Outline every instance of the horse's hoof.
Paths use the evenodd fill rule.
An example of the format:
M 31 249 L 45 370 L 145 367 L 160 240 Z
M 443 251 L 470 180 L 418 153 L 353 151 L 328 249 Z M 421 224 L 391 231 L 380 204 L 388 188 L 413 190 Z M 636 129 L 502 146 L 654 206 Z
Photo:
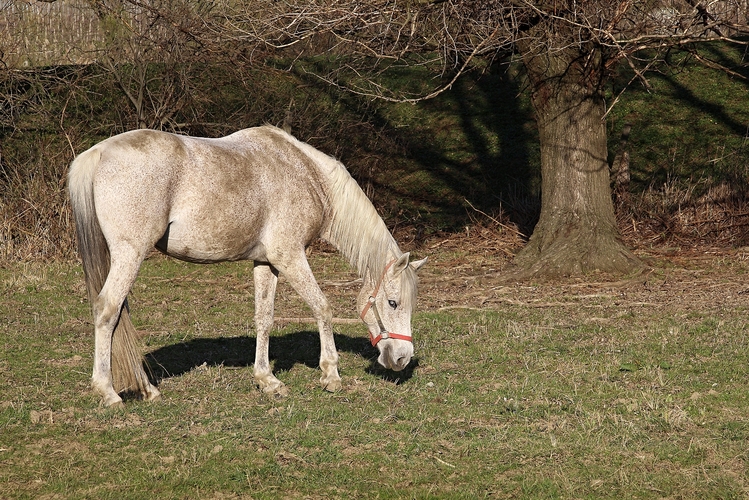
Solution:
M 261 388 L 263 393 L 281 398 L 288 396 L 289 392 L 288 388 L 280 381 L 276 384 L 271 384 Z
M 143 395 L 143 399 L 146 401 L 152 402 L 161 401 L 161 394 L 159 390 L 154 386 L 150 386 Z
M 119 400 L 107 401 L 102 401 L 102 406 L 109 409 L 113 409 L 120 410 L 125 408 L 124 402 L 120 398 Z
M 333 393 L 338 392 L 342 389 L 342 384 L 340 379 L 336 379 L 328 382 L 322 381 L 323 387 L 325 391 Z
M 108 393 L 101 395 L 100 406 L 108 408 L 121 408 L 125 406 L 122 399 L 117 393 L 113 391 L 109 391 Z
M 162 398 L 161 393 L 152 394 L 151 392 L 151 394 L 147 394 L 144 399 L 145 401 L 152 402 L 158 402 L 162 400 Z

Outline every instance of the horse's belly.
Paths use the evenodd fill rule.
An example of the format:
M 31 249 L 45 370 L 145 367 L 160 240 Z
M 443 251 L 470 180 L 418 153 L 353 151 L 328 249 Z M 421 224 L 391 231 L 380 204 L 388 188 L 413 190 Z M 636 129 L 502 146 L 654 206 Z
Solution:
M 182 224 L 178 221 L 173 221 L 168 227 L 165 233 L 156 244 L 156 248 L 168 255 L 184 260 L 194 262 L 214 262 L 245 259 L 262 260 L 264 254 L 263 245 L 251 238 L 246 231 L 232 230 L 197 229 L 193 226 Z

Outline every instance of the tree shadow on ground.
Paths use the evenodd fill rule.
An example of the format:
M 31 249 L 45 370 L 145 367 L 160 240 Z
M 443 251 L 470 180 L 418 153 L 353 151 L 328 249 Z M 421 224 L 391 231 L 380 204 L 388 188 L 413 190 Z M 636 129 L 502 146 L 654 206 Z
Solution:
M 399 131 L 411 158 L 417 167 L 431 178 L 429 186 L 438 188 L 428 193 L 432 198 L 425 201 L 442 211 L 449 221 L 447 230 L 460 229 L 469 219 L 482 218 L 474 209 L 491 214 L 502 213 L 515 223 L 523 234 L 530 234 L 536 222 L 539 209 L 538 187 L 540 177 L 537 139 L 532 115 L 523 93 L 521 76 L 509 73 L 503 65 L 481 75 L 468 75 L 457 82 L 448 92 L 436 99 L 422 103 L 423 114 L 432 120 L 433 127 L 419 130 L 416 126 L 407 131 Z M 400 192 L 400 197 L 407 197 L 410 193 Z M 443 117 L 455 117 L 453 121 Z
M 156 386 L 163 380 L 180 376 L 201 365 L 233 367 L 251 367 L 254 363 L 256 341 L 254 337 L 243 336 L 220 338 L 199 338 L 162 347 L 147 354 L 146 359 Z M 297 363 L 313 369 L 318 368 L 320 349 L 319 334 L 315 331 L 296 331 L 284 335 L 271 337 L 269 351 L 269 359 L 274 362 L 274 373 L 289 372 Z M 414 358 L 404 371 L 396 372 L 385 369 L 377 363 L 378 350 L 370 345 L 368 339 L 336 333 L 334 338 L 338 352 L 349 352 L 369 360 L 369 366 L 364 370 L 368 373 L 397 384 L 403 383 L 412 378 L 414 370 L 418 365 L 418 359 Z
M 310 137 L 311 142 L 326 151 L 333 149 L 369 195 L 389 225 L 411 225 L 444 231 L 460 231 L 472 220 L 485 218 L 478 211 L 496 215 L 501 212 L 525 234 L 530 234 L 536 222 L 540 206 L 539 196 L 540 174 L 537 132 L 524 86 L 524 78 L 517 68 L 499 64 L 483 72 L 467 74 L 457 80 L 451 88 L 437 97 L 417 104 L 388 104 L 376 103 L 325 85 L 308 74 L 297 76 L 344 110 L 343 115 L 360 117 L 360 122 L 347 128 L 344 136 L 337 137 L 338 144 L 327 143 L 318 137 Z M 410 86 L 413 79 L 402 75 L 401 81 Z M 318 72 L 324 72 L 327 67 L 319 67 Z
M 529 103 L 523 95 L 523 77 L 515 71 L 509 71 L 506 65 L 498 65 L 490 71 L 474 78 L 464 78 L 457 82 L 443 101 L 429 102 L 441 113 L 449 113 L 459 118 L 457 124 L 464 139 L 461 143 L 462 155 L 457 155 L 445 148 L 425 149 L 423 141 L 413 141 L 412 148 L 422 168 L 441 179 L 444 184 L 454 186 L 465 201 L 470 203 L 469 212 L 472 216 L 474 207 L 494 215 L 500 211 L 517 225 L 522 234 L 530 235 L 537 221 L 540 208 L 540 163 L 537 134 Z M 435 170 L 434 165 L 443 167 Z
M 619 68 L 611 80 L 613 96 L 624 92 L 621 102 L 614 107 L 608 119 L 613 125 L 608 146 L 612 157 L 619 152 L 619 132 L 626 123 L 632 126 L 629 147 L 631 151 L 631 179 L 633 192 L 644 192 L 651 188 L 669 185 L 693 190 L 702 195 L 711 187 L 726 183 L 736 189 L 746 185 L 747 133 L 745 100 L 735 97 L 743 94 L 749 82 L 749 67 L 743 64 L 744 52 L 742 48 L 719 42 L 699 45 L 685 50 L 670 50 L 662 63 L 646 74 L 649 85 L 630 84 L 636 75 L 627 65 Z M 694 55 L 698 56 L 711 64 L 702 64 Z

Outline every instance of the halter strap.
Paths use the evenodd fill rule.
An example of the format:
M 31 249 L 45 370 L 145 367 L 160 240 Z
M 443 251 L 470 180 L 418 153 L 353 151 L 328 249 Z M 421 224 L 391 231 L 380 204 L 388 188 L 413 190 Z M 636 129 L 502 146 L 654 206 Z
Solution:
M 376 336 L 372 335 L 371 330 L 369 333 L 371 345 L 376 346 L 382 339 L 391 339 L 404 340 L 412 342 L 412 336 L 388 332 L 383 323 L 376 305 L 376 297 L 387 272 L 395 261 L 395 258 L 386 265 L 380 278 L 377 282 L 375 287 L 360 315 L 362 322 L 369 309 L 371 308 L 374 314 L 381 332 Z
M 359 317 L 364 321 L 364 317 L 369 310 L 371 306 L 373 306 L 375 302 L 375 298 L 379 291 L 379 289 L 385 277 L 387 272 L 392 265 L 395 261 L 395 258 L 386 265 L 380 278 L 377 282 L 375 288 L 370 296 L 368 301 Z

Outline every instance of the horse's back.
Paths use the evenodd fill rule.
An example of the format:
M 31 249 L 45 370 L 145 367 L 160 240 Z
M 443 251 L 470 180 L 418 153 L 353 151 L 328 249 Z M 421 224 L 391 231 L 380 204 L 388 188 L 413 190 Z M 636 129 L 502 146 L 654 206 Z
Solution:
M 154 245 L 158 240 L 160 249 L 179 258 L 197 261 L 231 260 L 244 258 L 265 259 L 267 248 L 284 245 L 304 246 L 318 235 L 323 221 L 324 194 L 315 162 L 282 134 L 272 128 L 260 127 L 239 131 L 223 138 L 196 138 L 149 130 L 130 131 L 98 144 L 100 159 L 95 181 L 96 205 L 101 208 L 102 226 L 122 226 L 129 239 L 136 230 L 142 234 L 145 244 Z

